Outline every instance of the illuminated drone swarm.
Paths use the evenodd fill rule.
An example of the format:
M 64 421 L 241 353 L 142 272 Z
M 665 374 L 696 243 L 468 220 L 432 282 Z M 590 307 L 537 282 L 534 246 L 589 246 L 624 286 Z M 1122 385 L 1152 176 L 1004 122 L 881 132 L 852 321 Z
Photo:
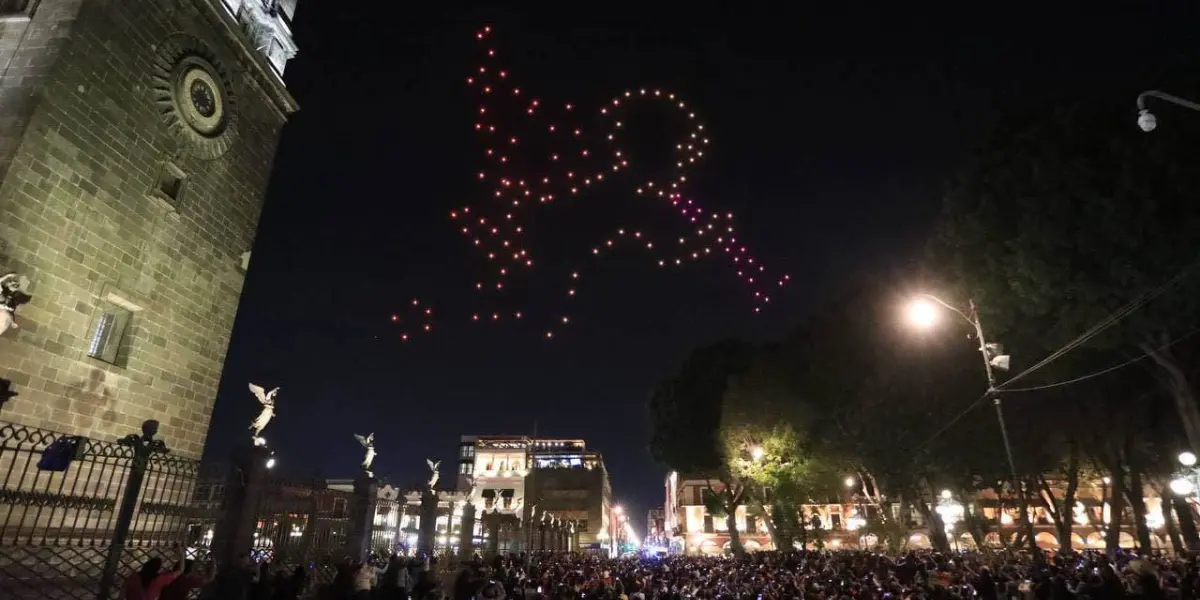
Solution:
M 511 82 L 510 74 L 497 63 L 497 53 L 490 43 L 492 29 L 486 26 L 476 34 L 484 54 L 481 64 L 465 82 L 478 93 L 479 102 L 473 127 L 483 141 L 485 166 L 475 177 L 489 188 L 489 201 L 484 205 L 465 206 L 452 210 L 449 215 L 460 231 L 483 254 L 493 269 L 494 280 L 474 283 L 476 291 L 504 291 L 507 278 L 517 271 L 534 267 L 534 256 L 524 244 L 526 229 L 521 218 L 525 211 L 552 204 L 558 199 L 577 197 L 600 185 L 623 185 L 616 180 L 630 171 L 630 157 L 620 146 L 627 129 L 621 115 L 635 103 L 658 102 L 674 110 L 688 122 L 690 131 L 674 145 L 675 169 L 665 181 L 647 180 L 630 185 L 631 192 L 668 205 L 688 232 L 664 245 L 653 242 L 648 232 L 632 227 L 620 227 L 592 246 L 590 253 L 594 259 L 622 244 L 642 245 L 659 267 L 678 266 L 710 256 L 722 256 L 753 296 L 755 313 L 770 301 L 769 288 L 787 284 L 788 275 L 769 276 L 764 265 L 736 238 L 732 213 L 707 210 L 683 195 L 689 172 L 703 157 L 710 140 L 693 112 L 672 92 L 651 88 L 627 90 L 596 109 L 608 127 L 597 135 L 571 123 L 578 109 L 570 102 L 552 110 Z M 522 132 L 537 132 L 547 134 L 552 148 L 544 158 L 552 168 L 540 173 L 516 173 L 515 159 L 522 151 Z M 527 118 L 527 123 L 500 123 L 494 118 L 502 112 L 493 108 L 503 102 L 517 102 Z M 474 313 L 469 318 L 476 322 L 523 318 L 522 312 L 502 313 Z M 573 268 L 567 279 L 563 293 L 570 299 L 576 296 L 582 271 Z M 423 331 L 432 330 L 432 310 L 414 301 L 414 306 L 424 312 Z M 557 328 L 570 323 L 569 315 L 561 315 L 543 335 L 554 338 Z M 562 166 L 587 162 L 587 168 Z

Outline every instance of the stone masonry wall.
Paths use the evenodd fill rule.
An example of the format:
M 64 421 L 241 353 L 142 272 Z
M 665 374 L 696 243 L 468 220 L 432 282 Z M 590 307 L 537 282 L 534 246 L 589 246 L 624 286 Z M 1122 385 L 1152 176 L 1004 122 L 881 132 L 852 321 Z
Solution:
M 69 35 L 83 0 L 41 0 L 31 18 L 16 16 L 0 19 L 0 182 L 4 179 L 44 85 Z
M 202 451 L 242 285 L 238 256 L 251 248 L 284 113 L 255 83 L 262 74 L 233 47 L 203 6 L 211 0 L 84 0 L 48 78 L 37 83 L 40 99 L 0 188 L 0 269 L 17 271 L 30 278 L 33 301 L 17 311 L 18 328 L 0 336 L 0 376 L 12 380 L 19 396 L 0 409 L 0 419 L 109 440 L 136 431 L 143 420 L 158 419 L 162 424 L 160 435 L 176 453 L 195 457 Z M 212 161 L 193 157 L 162 121 L 152 93 L 155 55 L 169 35 L 180 31 L 204 40 L 231 77 L 238 117 L 231 150 Z M 103 300 L 115 297 L 136 308 L 118 367 L 87 356 L 89 339 Z M 151 194 L 166 160 L 170 160 L 187 175 L 186 190 L 177 209 Z M 42 0 L 40 11 L 75 4 L 81 0 Z

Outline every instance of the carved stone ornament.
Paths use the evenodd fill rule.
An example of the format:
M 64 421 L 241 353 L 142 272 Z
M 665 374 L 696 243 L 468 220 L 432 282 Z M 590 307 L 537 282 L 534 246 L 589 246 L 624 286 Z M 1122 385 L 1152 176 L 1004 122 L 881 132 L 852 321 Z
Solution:
M 0 336 L 8 330 L 18 328 L 15 316 L 17 309 L 22 305 L 29 302 L 32 298 L 26 291 L 30 285 L 28 279 L 16 273 L 7 273 L 0 276 Z
M 152 91 L 154 102 L 164 123 L 185 150 L 203 159 L 215 159 L 225 154 L 232 146 L 238 111 L 230 77 L 217 56 L 202 40 L 186 34 L 175 33 L 158 45 L 154 66 Z

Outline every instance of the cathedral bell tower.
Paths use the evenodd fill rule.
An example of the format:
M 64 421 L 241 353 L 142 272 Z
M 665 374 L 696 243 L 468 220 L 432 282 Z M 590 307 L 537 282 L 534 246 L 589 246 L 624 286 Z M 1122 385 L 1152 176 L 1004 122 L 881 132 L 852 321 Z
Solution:
M 0 420 L 104 440 L 124 435 L 148 418 L 162 422 L 160 434 L 183 456 L 198 456 L 202 449 L 280 132 L 297 105 L 282 81 L 286 65 L 298 52 L 290 31 L 297 0 L 0 0 L 0 279 L 0 326 L 0 377 L 17 396 L 0 406 Z

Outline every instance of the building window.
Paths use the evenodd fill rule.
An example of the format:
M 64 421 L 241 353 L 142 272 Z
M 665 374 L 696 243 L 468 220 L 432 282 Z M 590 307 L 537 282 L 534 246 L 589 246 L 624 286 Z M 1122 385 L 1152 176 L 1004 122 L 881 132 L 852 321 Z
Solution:
M 175 210 L 179 210 L 187 185 L 187 176 L 179 167 L 170 162 L 166 162 L 162 166 L 154 187 L 151 192 L 152 197 L 164 202 L 167 206 Z
M 460 453 L 459 455 L 460 459 L 473 459 L 475 455 L 475 449 L 473 444 L 460 444 Z
M 115 365 L 120 364 L 126 355 L 124 343 L 134 311 L 110 302 L 102 302 L 100 314 L 96 318 L 92 328 L 88 352 L 88 356 Z
M 468 476 L 473 475 L 473 463 L 465 462 L 460 463 L 459 470 L 459 474 Z
M 36 0 L 0 0 L 0 17 L 27 17 L 31 15 L 36 5 Z

